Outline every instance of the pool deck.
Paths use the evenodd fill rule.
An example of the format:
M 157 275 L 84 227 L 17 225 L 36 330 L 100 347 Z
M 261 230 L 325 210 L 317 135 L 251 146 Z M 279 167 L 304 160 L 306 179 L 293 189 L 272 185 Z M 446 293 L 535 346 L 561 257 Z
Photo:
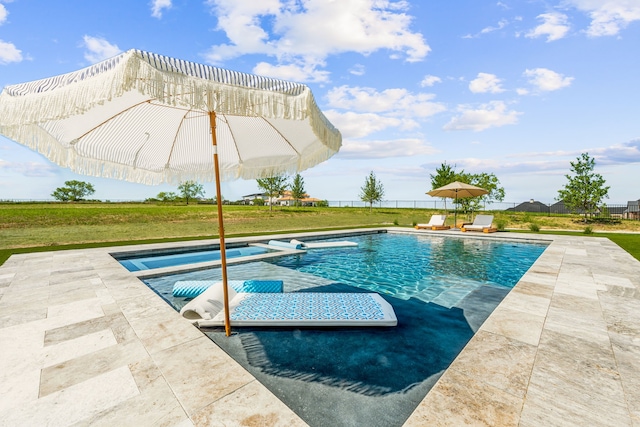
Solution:
M 40 425 L 269 426 L 305 426 L 301 419 L 223 351 L 110 256 L 110 252 L 133 250 L 133 246 L 13 255 L 0 269 L 0 426 Z M 640 426 L 640 262 L 606 238 L 500 233 L 464 233 L 469 237 L 549 240 L 551 244 L 485 322 L 409 418 L 404 426 Z M 423 234 L 462 234 L 456 231 L 419 231 Z M 143 248 L 177 246 L 173 244 L 147 245 Z

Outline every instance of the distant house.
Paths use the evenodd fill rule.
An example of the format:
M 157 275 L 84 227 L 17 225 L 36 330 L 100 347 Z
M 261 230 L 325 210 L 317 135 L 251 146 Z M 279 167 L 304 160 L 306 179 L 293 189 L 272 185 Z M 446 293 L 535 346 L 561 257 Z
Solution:
M 259 199 L 266 201 L 269 197 L 264 193 L 256 193 L 248 195 L 242 196 L 243 202 L 243 203 L 248 205 L 252 205 L 254 204 L 254 200 Z
M 622 216 L 624 219 L 632 219 L 639 220 L 640 218 L 640 199 L 638 200 L 632 201 L 628 201 L 626 211 L 625 209 L 623 213 Z
M 294 206 L 296 201 L 292 196 L 291 191 L 287 190 L 283 194 L 280 198 L 276 199 L 274 203 L 283 206 Z M 321 201 L 321 199 L 311 198 L 308 194 L 304 194 L 304 197 L 299 200 L 301 206 L 317 206 L 317 203 Z
M 565 204 L 563 200 L 562 200 L 555 203 L 549 207 L 549 212 L 552 214 L 567 214 L 571 213 L 584 214 L 584 210 L 579 208 L 574 210 L 568 208 Z
M 524 202 L 512 208 L 505 209 L 508 211 L 523 212 L 536 212 L 549 213 L 549 206 L 543 203 L 531 199 L 527 202 Z

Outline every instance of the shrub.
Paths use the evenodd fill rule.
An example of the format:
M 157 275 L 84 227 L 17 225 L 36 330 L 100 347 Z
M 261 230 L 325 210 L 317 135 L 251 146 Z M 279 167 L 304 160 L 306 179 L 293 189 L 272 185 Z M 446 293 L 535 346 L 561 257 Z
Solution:
M 541 231 L 540 230 L 540 227 L 536 224 L 534 223 L 530 223 L 529 227 L 530 231 L 537 232 Z
M 500 231 L 504 231 L 507 223 L 506 220 L 495 220 L 496 228 Z
M 593 231 L 592 227 L 588 226 L 586 228 L 585 226 L 583 233 L 586 234 L 592 234 L 593 232 Z
M 396 226 L 400 225 L 399 224 L 398 219 L 394 219 L 393 224 Z

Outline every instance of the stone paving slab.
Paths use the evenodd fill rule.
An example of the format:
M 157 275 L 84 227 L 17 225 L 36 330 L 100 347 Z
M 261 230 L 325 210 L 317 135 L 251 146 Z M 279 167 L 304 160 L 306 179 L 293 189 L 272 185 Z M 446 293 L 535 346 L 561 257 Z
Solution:
M 304 422 L 252 376 L 110 256 L 110 252 L 134 250 L 127 247 L 13 255 L 0 269 L 0 426 L 33 425 L 78 425 L 253 426 L 305 426 Z M 606 238 L 495 233 L 487 236 L 470 236 L 466 232 L 464 237 L 482 238 L 543 239 L 551 244 L 497 308 L 446 371 L 404 425 L 411 426 L 497 426 L 640 426 L 640 293 L 640 263 Z M 134 247 L 141 250 L 178 245 L 174 243 Z M 282 234 L 268 238 L 280 239 L 304 236 Z M 415 232 L 393 228 L 389 232 Z M 457 235 L 453 230 L 439 233 Z

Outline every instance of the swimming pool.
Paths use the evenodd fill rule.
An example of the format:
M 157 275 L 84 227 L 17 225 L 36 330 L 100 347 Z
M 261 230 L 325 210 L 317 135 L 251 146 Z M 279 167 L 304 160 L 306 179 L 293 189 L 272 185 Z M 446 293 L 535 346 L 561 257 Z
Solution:
M 452 307 L 462 298 L 480 286 L 489 285 L 508 288 L 512 288 L 545 249 L 547 244 L 538 244 L 481 239 L 473 239 L 395 234 L 388 234 L 382 237 L 370 234 L 349 238 L 358 244 L 358 249 L 314 251 L 301 255 L 283 257 L 268 261 L 274 264 L 325 278 L 356 287 L 406 300 L 416 298 L 426 302 L 434 302 L 447 307 Z
M 311 426 L 351 427 L 365 425 L 375 427 L 401 426 L 493 310 L 544 250 L 547 244 L 511 242 L 493 238 L 464 238 L 451 236 L 389 233 L 349 236 L 348 240 L 358 242 L 358 247 L 308 251 L 304 254 L 229 266 L 229 279 L 279 279 L 285 282 L 285 291 L 352 292 L 377 291 L 392 304 L 398 318 L 398 326 L 393 328 L 279 329 L 257 328 L 237 328 L 231 337 L 226 337 L 222 329 L 206 331 L 207 335 Z M 171 289 L 176 280 L 220 279 L 220 269 L 200 271 L 144 280 L 176 308 L 184 301 L 172 299 Z
M 154 254 L 119 257 L 115 257 L 122 265 L 130 271 L 137 271 L 176 266 L 204 262 L 220 260 L 220 250 L 205 249 L 205 250 L 175 252 L 164 254 Z M 226 258 L 232 258 L 263 254 L 269 252 L 269 249 L 253 246 L 245 246 L 247 247 L 227 248 L 226 253 Z

